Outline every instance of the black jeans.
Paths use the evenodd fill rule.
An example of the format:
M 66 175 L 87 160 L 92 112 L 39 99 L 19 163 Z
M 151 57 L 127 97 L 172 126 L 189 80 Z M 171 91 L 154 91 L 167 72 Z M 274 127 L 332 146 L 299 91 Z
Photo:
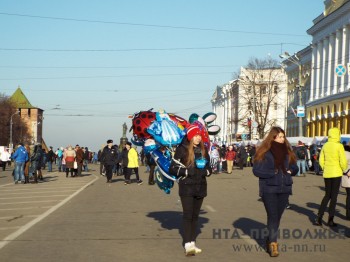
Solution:
M 114 165 L 113 164 L 111 165 L 104 164 L 106 165 L 104 165 L 106 174 L 107 181 L 113 180 L 112 179 L 113 173 L 113 169 Z
M 65 172 L 66 170 L 66 176 L 67 178 L 70 171 L 71 177 L 73 177 L 74 168 L 66 168 Z
M 131 178 L 132 170 L 134 170 L 136 177 L 137 181 L 139 181 L 140 180 L 138 171 L 138 167 L 134 167 L 136 168 L 128 168 L 126 169 L 125 180 L 129 182 L 131 181 L 130 176 Z
M 242 169 L 243 169 L 245 162 L 246 162 L 244 158 L 240 158 L 239 163 L 239 168 Z
M 184 244 L 190 242 L 195 241 L 196 237 L 196 232 L 199 214 L 203 201 L 204 198 L 189 197 L 185 196 L 181 196 L 181 201 L 183 209 L 183 242 Z
M 338 177 L 334 178 L 324 178 L 325 186 L 325 195 L 322 200 L 318 213 L 319 216 L 323 216 L 324 213 L 327 207 L 329 201 L 330 201 L 329 210 L 328 209 L 329 215 L 330 217 L 334 217 L 335 213 L 335 209 L 337 201 L 337 197 L 338 195 L 341 182 L 341 177 Z
M 279 230 L 280 222 L 283 213 L 288 203 L 289 199 L 289 193 L 263 193 L 262 199 L 264 204 L 267 215 L 268 242 L 277 242 L 278 230 Z

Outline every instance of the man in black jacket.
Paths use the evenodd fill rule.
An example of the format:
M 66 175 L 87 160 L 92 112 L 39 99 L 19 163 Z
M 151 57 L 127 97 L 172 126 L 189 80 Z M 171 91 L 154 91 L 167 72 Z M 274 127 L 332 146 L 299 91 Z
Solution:
M 118 155 L 117 148 L 116 149 L 113 145 L 113 140 L 109 139 L 107 142 L 107 146 L 105 146 L 101 154 L 101 156 L 100 160 L 103 164 L 105 168 L 106 172 L 107 183 L 111 183 L 112 181 L 113 172 L 113 168 L 117 160 Z
M 85 172 L 88 172 L 88 163 L 90 158 L 90 154 L 88 148 L 89 147 L 85 147 L 84 149 L 83 147 L 83 153 L 84 151 L 83 158 L 83 168 Z
M 48 170 L 48 172 L 52 172 L 52 164 L 55 160 L 55 155 L 53 151 L 53 147 L 51 145 L 50 148 L 47 154 Z

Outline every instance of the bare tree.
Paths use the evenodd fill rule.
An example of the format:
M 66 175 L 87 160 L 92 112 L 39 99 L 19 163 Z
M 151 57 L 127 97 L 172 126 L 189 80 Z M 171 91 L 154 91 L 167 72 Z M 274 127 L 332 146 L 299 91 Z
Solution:
M 278 61 L 269 57 L 265 59 L 251 58 L 246 67 L 241 68 L 240 72 L 236 73 L 236 79 L 238 79 L 240 105 L 238 109 L 239 113 L 236 121 L 240 122 L 248 131 L 251 136 L 252 134 L 252 125 L 255 121 L 257 125 L 258 138 L 263 138 L 266 133 L 270 131 L 270 128 L 283 120 L 284 116 L 284 99 L 283 92 L 281 92 L 281 85 L 284 81 L 283 73 L 279 65 Z
M 14 104 L 10 101 L 9 97 L 5 96 L 5 95 L 0 93 L 0 145 L 9 145 L 10 141 L 10 123 L 11 117 L 17 110 Z M 31 141 L 31 137 L 27 126 L 24 122 L 18 115 L 14 115 L 12 118 L 13 123 L 12 128 L 12 136 L 14 145 L 20 142 L 24 142 L 23 143 Z

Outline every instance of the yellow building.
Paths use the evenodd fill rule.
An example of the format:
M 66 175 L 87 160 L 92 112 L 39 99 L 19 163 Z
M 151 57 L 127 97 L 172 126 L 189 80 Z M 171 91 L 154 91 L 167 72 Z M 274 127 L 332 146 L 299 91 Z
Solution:
M 350 134 L 350 76 L 349 72 L 350 66 L 350 0 L 325 0 L 325 12 L 313 21 L 313 26 L 306 32 L 312 36 L 312 66 L 310 92 L 308 102 L 306 103 L 307 131 L 306 135 L 311 137 L 316 136 L 326 136 L 329 128 L 333 127 L 337 127 L 341 129 L 342 134 Z
M 304 106 L 310 97 L 310 85 L 311 63 L 311 47 L 309 46 L 291 56 L 287 59 L 283 61 L 284 68 L 286 72 L 287 76 L 287 95 L 286 124 L 285 129 L 288 137 L 304 136 L 308 133 L 307 127 L 308 123 L 306 117 L 301 117 L 302 121 L 299 123 L 299 117 L 297 117 L 297 106 Z M 299 132 L 299 126 L 301 122 L 301 135 Z

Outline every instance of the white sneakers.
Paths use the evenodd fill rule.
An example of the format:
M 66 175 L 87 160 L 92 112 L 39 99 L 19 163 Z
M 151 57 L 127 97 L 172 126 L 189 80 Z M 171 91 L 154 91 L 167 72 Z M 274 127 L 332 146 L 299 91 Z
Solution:
M 185 243 L 185 255 L 188 256 L 193 256 L 193 255 L 201 253 L 203 251 L 200 248 L 196 247 L 195 242 L 193 241 L 191 242 Z
M 189 242 L 194 246 L 195 252 L 195 254 L 198 254 L 202 252 L 202 249 L 201 249 L 196 246 L 194 241 L 191 241 L 193 242 Z

